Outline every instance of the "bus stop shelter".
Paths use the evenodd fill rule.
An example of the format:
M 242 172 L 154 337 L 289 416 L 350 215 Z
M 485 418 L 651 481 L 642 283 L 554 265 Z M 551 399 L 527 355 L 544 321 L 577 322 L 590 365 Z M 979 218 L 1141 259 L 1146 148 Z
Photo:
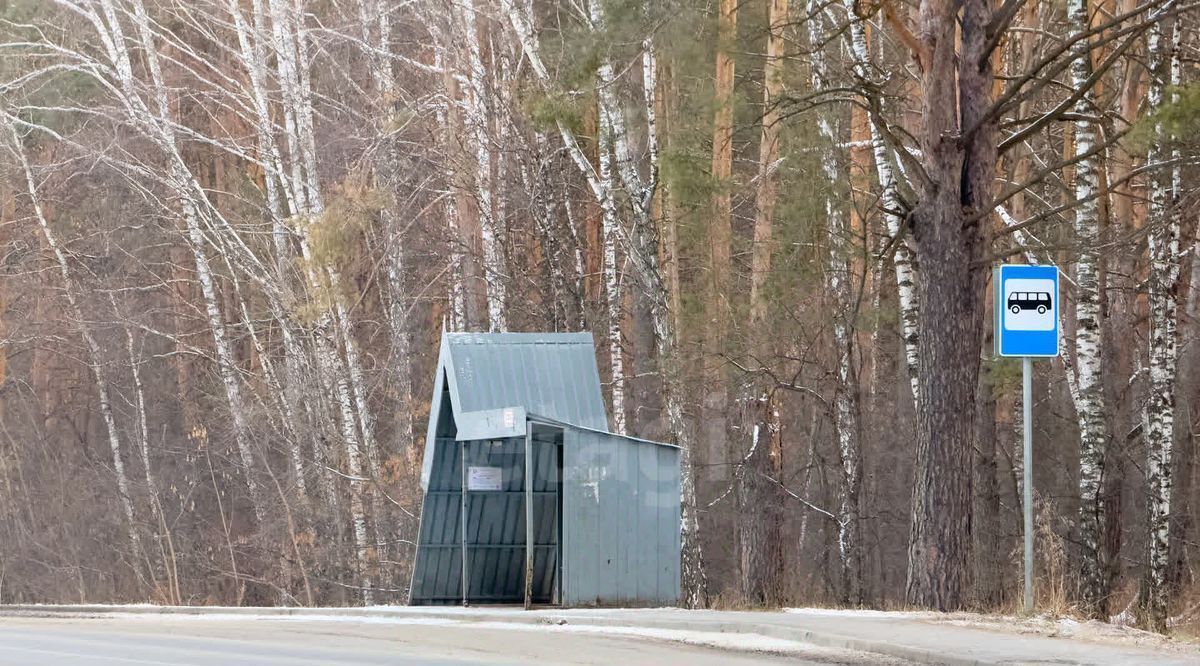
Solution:
M 483 604 L 547 604 L 566 606 L 644 606 L 677 604 L 680 582 L 680 451 L 676 446 L 609 433 L 591 334 L 585 333 L 443 333 L 422 470 L 423 504 L 409 600 L 414 605 Z

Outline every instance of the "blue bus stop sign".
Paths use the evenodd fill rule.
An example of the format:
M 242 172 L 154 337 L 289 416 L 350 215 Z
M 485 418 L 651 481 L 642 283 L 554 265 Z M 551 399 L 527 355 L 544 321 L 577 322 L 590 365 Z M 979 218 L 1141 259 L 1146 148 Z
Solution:
M 1057 266 L 1029 265 L 1001 265 L 995 269 L 993 282 L 995 291 L 995 346 L 997 355 L 1003 357 L 1055 357 L 1059 355 L 1060 336 L 1059 315 L 1059 272 Z

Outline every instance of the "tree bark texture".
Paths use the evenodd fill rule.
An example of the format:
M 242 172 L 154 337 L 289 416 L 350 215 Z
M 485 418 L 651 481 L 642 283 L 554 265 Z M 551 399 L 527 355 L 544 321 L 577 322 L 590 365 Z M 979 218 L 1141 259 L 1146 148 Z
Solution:
M 920 303 L 919 388 L 922 404 L 918 416 L 916 464 L 906 597 L 909 603 L 947 611 L 964 606 L 971 539 L 972 441 L 984 306 L 985 269 L 981 264 L 987 243 L 996 149 L 996 123 L 985 115 L 991 102 L 993 75 L 990 53 L 986 53 L 986 28 L 992 16 L 991 4 L 983 0 L 961 2 L 961 36 L 957 32 L 959 4 L 944 0 L 922 0 L 917 24 L 922 55 L 920 139 L 924 174 L 920 181 L 920 199 L 911 214 L 921 271 L 918 282 Z M 960 54 L 954 53 L 958 37 L 962 45 Z

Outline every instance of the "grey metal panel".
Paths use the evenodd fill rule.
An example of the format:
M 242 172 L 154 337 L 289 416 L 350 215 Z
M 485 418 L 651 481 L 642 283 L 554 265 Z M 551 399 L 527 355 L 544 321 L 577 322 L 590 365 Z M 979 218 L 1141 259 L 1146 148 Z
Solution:
M 513 437 L 523 437 L 526 432 L 527 421 L 525 409 L 519 405 L 502 408 L 460 413 L 456 417 L 457 432 L 455 438 L 460 441 L 469 440 L 502 439 Z
M 681 493 L 680 449 L 656 448 L 658 463 L 657 468 L 659 475 L 654 479 L 652 504 L 656 505 L 660 534 L 669 537 L 658 542 L 662 549 L 656 559 L 658 567 L 658 597 L 666 603 L 677 604 L 681 593 Z
M 596 564 L 598 533 L 598 485 L 592 480 L 597 468 L 592 464 L 594 440 L 591 432 L 567 429 L 564 440 L 564 528 L 565 536 L 563 557 L 565 570 L 564 605 L 572 606 L 597 603 Z
M 446 595 L 444 590 L 458 590 L 461 586 L 461 565 L 459 543 L 461 472 L 460 447 L 456 446 L 453 439 L 435 438 L 435 446 L 430 447 L 431 455 L 427 458 L 430 469 L 430 483 L 422 507 L 418 538 L 418 544 L 410 590 L 410 603 L 430 603 Z
M 659 598 L 663 596 L 658 585 L 659 552 L 658 543 L 662 540 L 661 531 L 671 529 L 670 525 L 662 523 L 661 509 L 656 506 L 655 479 L 648 476 L 638 475 L 637 491 L 639 504 L 647 504 L 649 513 L 645 520 L 639 524 L 639 536 L 636 546 L 636 556 L 640 561 L 654 563 L 654 565 L 637 567 L 633 575 L 639 596 L 649 595 Z M 649 467 L 657 469 L 660 464 L 657 447 L 643 446 L 637 447 L 638 469 L 645 469 Z
M 677 603 L 679 586 L 679 449 L 606 433 L 568 428 L 565 433 L 563 504 L 564 605 L 652 605 Z
M 494 409 L 517 405 L 524 406 L 526 410 L 558 420 L 591 428 L 607 430 L 608 421 L 601 392 L 592 336 L 588 333 L 443 333 L 443 343 L 449 358 L 442 361 L 450 371 L 450 381 L 455 413 Z

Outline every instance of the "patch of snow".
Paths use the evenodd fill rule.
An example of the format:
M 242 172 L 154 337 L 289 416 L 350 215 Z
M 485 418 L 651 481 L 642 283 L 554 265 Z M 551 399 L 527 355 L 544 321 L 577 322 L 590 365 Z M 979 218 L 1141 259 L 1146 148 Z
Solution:
M 471 623 L 471 627 L 506 630 L 545 631 L 645 638 L 734 650 L 791 654 L 795 653 L 812 654 L 818 653 L 830 654 L 839 653 L 843 651 L 790 640 L 776 638 L 754 633 L 730 633 L 638 627 L 621 627 L 579 624 L 520 624 L 489 622 Z
M 1062 638 L 1104 644 L 1167 649 L 1196 653 L 1200 659 L 1200 653 L 1196 647 L 1152 632 L 1096 620 L 1082 620 L 1074 618 L 1043 615 L 1025 618 L 1021 617 L 967 613 L 950 613 L 921 618 L 935 623 L 1000 632 Z
M 425 625 L 446 626 L 467 624 L 466 620 L 432 617 L 366 616 L 339 614 L 307 614 L 285 615 L 230 613 L 177 614 L 156 615 L 152 614 L 127 614 L 115 613 L 104 617 L 123 620 L 144 620 L 155 623 L 167 622 L 177 620 L 188 622 L 200 621 L 205 622 L 273 622 L 300 623 L 304 622 L 403 625 Z
M 945 613 L 926 611 L 885 611 L 852 609 L 790 608 L 784 612 L 818 617 L 871 618 L 893 620 L 904 620 L 1021 635 L 1031 635 L 1069 639 L 1102 644 L 1149 648 L 1157 648 L 1195 653 L 1200 664 L 1200 650 L 1194 645 L 1154 633 L 1115 623 L 1045 615 L 1026 617 L 963 612 Z M 1129 614 L 1128 608 L 1122 615 Z
M 14 606 L 34 608 L 57 609 L 77 609 L 81 610 L 92 609 L 132 609 L 155 608 L 162 608 L 159 604 L 145 603 L 111 604 L 101 603 L 73 604 L 61 604 L 33 603 L 31 604 L 16 604 Z M 4 604 L 1 608 L 5 606 L 15 604 Z
M 784 613 L 829 617 L 850 617 L 904 619 L 925 619 L 936 616 L 936 614 L 927 612 L 896 611 L 886 611 L 866 609 L 836 609 L 812 607 L 808 608 L 783 608 Z
M 114 613 L 105 616 L 116 619 L 152 621 L 158 623 L 177 620 L 187 622 L 201 621 L 218 622 L 336 623 L 405 626 L 435 626 L 506 631 L 555 632 L 656 640 L 734 651 L 775 654 L 852 663 L 878 663 L 879 655 L 870 655 L 852 650 L 826 647 L 804 642 L 777 638 L 756 633 L 705 631 L 640 627 L 548 622 L 510 622 L 489 620 L 475 621 L 466 618 L 336 614 L 307 614 L 285 615 L 216 612 L 200 614 L 168 614 Z M 503 609 L 493 609 L 488 615 L 501 615 Z M 375 608 L 376 613 L 386 609 Z

